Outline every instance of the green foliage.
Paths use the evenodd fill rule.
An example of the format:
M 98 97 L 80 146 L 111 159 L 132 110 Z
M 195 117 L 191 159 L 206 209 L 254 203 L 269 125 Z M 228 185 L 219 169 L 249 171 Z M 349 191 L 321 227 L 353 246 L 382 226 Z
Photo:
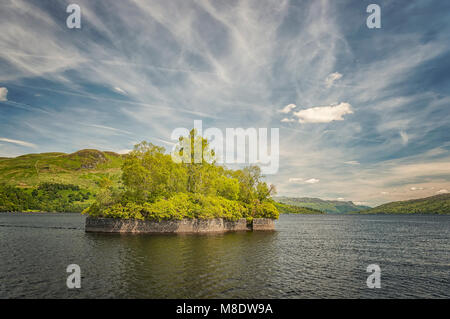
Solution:
M 211 190 L 216 190 L 217 195 L 230 200 L 238 200 L 239 198 L 239 182 L 236 178 L 228 177 L 227 177 L 223 175 L 220 175 L 213 179 L 212 180 Z
M 78 191 L 80 190 L 79 186 L 78 186 L 71 184 L 66 184 L 54 183 L 44 182 L 46 183 L 42 183 L 38 186 L 38 190 L 41 190 L 48 193 L 55 193 L 61 190 L 67 190 Z
M 12 212 L 15 211 L 26 211 L 36 206 L 36 202 L 32 195 L 18 188 L 6 185 L 0 185 L 0 211 Z
M 156 146 L 150 143 L 142 142 L 136 146 L 126 159 L 122 167 L 123 174 L 122 177 L 123 183 L 129 192 L 129 196 L 138 202 L 142 203 L 148 201 L 153 201 L 160 197 L 168 197 L 177 192 L 181 192 L 186 190 L 187 178 L 184 167 L 173 162 L 171 156 L 164 153 L 164 148 Z
M 367 210 L 362 211 L 357 213 L 366 214 L 450 214 L 450 194 L 442 194 L 424 198 L 412 200 L 393 202 L 389 203 Z
M 117 203 L 107 207 L 100 214 L 99 205 L 96 203 L 83 212 L 93 216 L 101 216 L 111 218 L 137 219 L 164 220 L 179 220 L 185 218 L 195 218 L 206 219 L 219 217 L 234 220 L 247 216 L 247 209 L 241 203 L 220 197 L 212 196 L 206 196 L 199 194 L 194 194 L 178 193 L 167 199 L 161 198 L 152 203 L 147 202 L 140 204 L 129 202 L 125 204 Z M 272 216 L 277 215 L 271 212 Z
M 20 211 L 24 212 L 29 211 L 66 212 L 80 212 L 91 204 L 93 200 L 89 191 L 83 190 L 75 185 L 54 184 L 50 183 L 43 183 L 32 189 L 27 189 L 19 188 L 8 185 L 0 185 L 0 211 L 7 211 L 11 212 Z
M 279 215 L 278 209 L 276 207 L 273 203 L 266 201 L 262 202 L 258 202 L 254 204 L 252 208 L 253 212 L 252 217 L 255 218 L 267 218 L 278 219 Z
M 175 151 L 180 157 L 192 161 L 187 163 L 173 161 L 171 156 L 165 153 L 165 149 L 146 142 L 139 143 L 125 160 L 122 166 L 122 182 L 124 186 L 124 190 L 116 190 L 109 184 L 102 183 L 102 190 L 98 193 L 96 202 L 83 212 L 92 216 L 100 216 L 114 218 L 126 218 L 157 220 L 192 218 L 225 218 L 231 220 L 259 217 L 278 218 L 279 213 L 270 198 L 275 191 L 274 187 L 263 182 L 260 168 L 255 166 L 235 171 L 229 170 L 216 164 L 213 151 L 209 149 L 208 141 L 199 136 L 192 130 L 188 136 L 180 139 Z M 206 158 L 194 153 L 194 145 L 200 147 Z
M 72 154 L 56 153 L 31 154 L 12 158 L 0 158 L 0 211 L 40 211 L 83 212 L 92 216 L 101 216 L 117 218 L 152 219 L 211 218 L 220 217 L 229 219 L 263 217 L 278 218 L 278 212 L 270 197 L 275 193 L 275 188 L 262 181 L 261 169 L 255 166 L 233 171 L 216 164 L 213 150 L 210 150 L 208 141 L 199 136 L 193 129 L 187 137 L 181 138 L 175 152 L 182 157 L 191 158 L 191 163 L 178 163 L 162 148 L 146 142 L 139 143 L 130 154 L 124 155 L 94 150 L 82 150 Z M 194 146 L 199 146 L 205 156 L 198 157 L 194 152 Z
M 209 218 L 220 218 L 218 217 L 226 218 L 230 220 L 234 220 L 245 217 L 247 216 L 248 212 L 247 208 L 243 204 L 239 202 L 234 200 L 230 200 L 219 196 L 207 196 L 200 194 L 192 194 L 190 197 L 191 201 L 193 204 L 192 215 L 187 217 L 206 219 Z

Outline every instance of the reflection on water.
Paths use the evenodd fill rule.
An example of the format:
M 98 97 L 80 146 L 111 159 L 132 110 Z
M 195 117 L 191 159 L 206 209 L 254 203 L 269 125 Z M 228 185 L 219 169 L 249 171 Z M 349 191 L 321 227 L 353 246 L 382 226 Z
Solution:
M 109 245 L 114 245 L 114 241 L 119 241 L 123 251 L 119 258 L 121 265 L 120 280 L 125 283 L 133 283 L 120 292 L 120 296 L 137 295 L 143 297 L 147 296 L 168 298 L 173 297 L 203 298 L 227 296 L 238 297 L 245 293 L 249 286 L 256 291 L 263 289 L 270 277 L 275 275 L 274 268 L 268 267 L 266 263 L 276 264 L 276 241 L 277 233 L 255 233 L 245 232 L 214 235 L 135 236 L 117 236 L 112 241 L 110 236 L 95 235 L 97 240 L 107 241 Z M 249 285 L 245 285 L 249 280 L 254 281 Z
M 450 216 L 308 216 L 283 215 L 277 223 L 275 232 L 244 232 L 208 235 L 141 235 L 95 234 L 84 232 L 84 217 L 76 214 L 0 214 L 0 298 L 87 298 L 275 298 L 409 298 L 413 297 L 450 298 L 449 272 L 450 268 Z M 69 290 L 66 286 L 66 266 L 73 263 L 80 265 L 82 273 L 82 289 Z M 374 263 L 379 264 L 382 271 L 382 289 L 366 288 L 366 266 Z

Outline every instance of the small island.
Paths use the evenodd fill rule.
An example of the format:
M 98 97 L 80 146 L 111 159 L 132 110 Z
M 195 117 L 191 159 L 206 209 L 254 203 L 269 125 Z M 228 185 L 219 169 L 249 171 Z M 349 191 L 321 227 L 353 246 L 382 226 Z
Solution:
M 256 165 L 237 170 L 231 170 L 217 164 L 214 151 L 210 149 L 208 141 L 192 130 L 189 136 L 181 137 L 178 146 L 174 149 L 181 156 L 191 156 L 191 163 L 176 163 L 163 147 L 144 142 L 136 145 L 133 151 L 128 154 L 122 166 L 121 183 L 115 184 L 105 178 L 93 204 L 82 212 L 88 215 L 85 228 L 87 232 L 154 233 L 192 233 L 262 230 L 274 230 L 274 221 L 280 214 L 271 197 L 275 192 L 275 187 L 263 181 L 260 168 Z M 201 145 L 203 154 L 201 160 L 194 159 L 194 144 Z M 187 145 L 185 138 L 192 146 L 187 149 L 182 145 Z

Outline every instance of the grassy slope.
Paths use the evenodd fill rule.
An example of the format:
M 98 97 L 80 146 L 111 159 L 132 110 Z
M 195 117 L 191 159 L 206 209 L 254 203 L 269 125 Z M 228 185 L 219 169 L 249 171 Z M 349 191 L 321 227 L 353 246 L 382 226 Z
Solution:
M 405 201 L 401 201 L 384 204 L 374 208 L 358 212 L 362 214 L 450 214 L 450 194 L 442 194 L 425 198 Z
M 282 197 L 278 197 L 274 199 L 278 202 L 283 203 L 289 205 L 310 208 L 332 214 L 345 213 L 355 212 L 367 209 L 371 207 L 356 205 L 350 201 L 340 201 L 324 200 L 316 198 L 304 198 Z
M 120 167 L 123 161 L 123 156 L 112 152 L 103 152 L 95 150 L 82 150 L 71 154 L 57 153 L 29 154 L 13 158 L 0 158 L 0 183 L 2 183 L 23 188 L 29 188 L 37 186 L 39 183 L 46 182 L 78 185 L 82 188 L 94 191 L 98 190 L 98 183 L 102 178 L 106 177 L 119 184 L 121 171 Z

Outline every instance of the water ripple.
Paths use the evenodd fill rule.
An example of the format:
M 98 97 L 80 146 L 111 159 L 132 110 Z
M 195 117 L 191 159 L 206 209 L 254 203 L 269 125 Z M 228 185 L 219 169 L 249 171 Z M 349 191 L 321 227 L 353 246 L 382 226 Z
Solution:
M 205 235 L 144 235 L 96 234 L 84 232 L 84 217 L 76 214 L 0 214 L 0 298 L 382 298 L 450 298 L 449 274 L 450 266 L 450 216 L 282 216 L 275 232 L 247 232 Z M 82 289 L 70 290 L 65 287 L 67 264 L 78 263 L 82 270 Z M 366 285 L 366 266 L 373 263 L 379 264 L 382 270 L 382 289 L 368 289 Z

